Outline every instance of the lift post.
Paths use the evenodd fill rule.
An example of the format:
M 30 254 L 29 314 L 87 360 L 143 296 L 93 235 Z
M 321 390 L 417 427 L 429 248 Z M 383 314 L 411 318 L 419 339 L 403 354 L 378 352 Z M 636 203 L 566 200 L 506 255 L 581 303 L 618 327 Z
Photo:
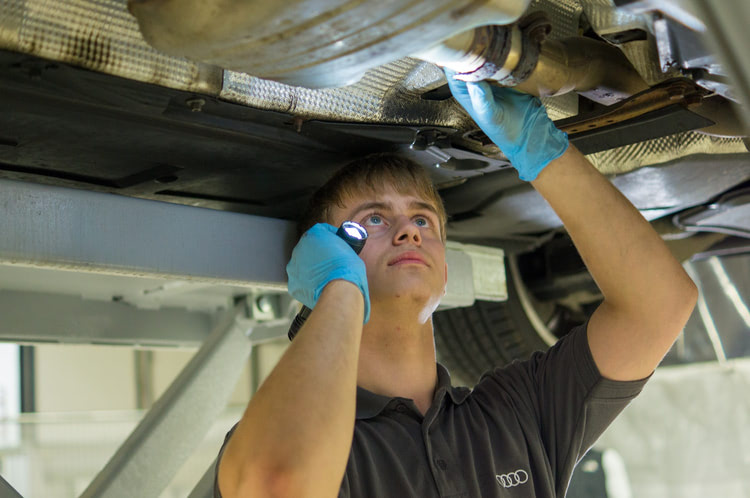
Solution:
M 166 487 L 184 462 L 198 445 L 214 421 L 224 409 L 251 351 L 251 343 L 248 337 L 254 322 L 246 302 L 242 302 L 220 320 L 204 344 L 151 409 L 85 491 L 81 498 L 107 497 L 118 498 L 129 496 L 158 496 Z

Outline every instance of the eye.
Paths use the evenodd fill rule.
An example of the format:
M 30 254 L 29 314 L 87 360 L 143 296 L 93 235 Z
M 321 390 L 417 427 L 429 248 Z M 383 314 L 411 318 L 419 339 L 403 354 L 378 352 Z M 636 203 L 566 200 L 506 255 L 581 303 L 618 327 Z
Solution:
M 368 216 L 367 216 L 364 221 L 365 225 L 370 226 L 378 226 L 383 224 L 383 220 L 381 216 L 376 214 L 372 214 Z
M 420 216 L 420 217 L 415 218 L 415 224 L 419 227 L 429 227 L 430 225 L 430 221 L 425 217 Z

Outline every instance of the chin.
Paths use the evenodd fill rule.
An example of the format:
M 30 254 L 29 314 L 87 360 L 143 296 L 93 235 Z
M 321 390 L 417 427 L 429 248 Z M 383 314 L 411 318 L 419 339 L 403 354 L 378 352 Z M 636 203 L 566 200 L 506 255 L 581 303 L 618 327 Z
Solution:
M 419 310 L 419 322 L 422 323 L 426 322 L 439 305 L 443 295 L 442 290 L 440 293 L 436 293 L 435 289 L 429 289 L 425 288 L 417 289 L 407 289 L 394 295 L 404 303 L 408 300 L 413 309 Z
M 409 306 L 425 310 L 429 315 L 436 309 L 445 292 L 445 285 L 442 280 L 432 283 L 426 279 L 424 275 L 402 275 L 402 278 L 394 279 L 378 279 L 373 277 L 370 281 L 369 288 L 371 300 L 376 300 L 380 297 L 385 300 L 396 300 L 405 303 L 410 302 Z

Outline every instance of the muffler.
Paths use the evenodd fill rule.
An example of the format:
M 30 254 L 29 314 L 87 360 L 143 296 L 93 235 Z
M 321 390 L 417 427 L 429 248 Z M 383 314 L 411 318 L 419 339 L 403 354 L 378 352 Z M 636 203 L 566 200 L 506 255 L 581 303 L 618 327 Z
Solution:
M 313 88 L 344 86 L 356 82 L 367 70 L 407 56 L 455 35 L 481 25 L 494 24 L 504 25 L 517 21 L 528 7 L 530 0 L 257 0 L 129 0 L 128 8 L 138 21 L 140 31 L 147 42 L 161 52 L 292 85 Z
M 518 22 L 531 0 L 379 0 L 291 0 L 283 2 L 262 0 L 129 0 L 128 7 L 137 19 L 144 39 L 160 51 L 291 85 L 315 88 L 344 86 L 356 82 L 369 69 L 406 56 L 414 56 L 455 70 L 468 80 L 490 79 L 538 96 L 551 96 L 576 91 L 598 102 L 611 104 L 649 87 L 618 49 L 606 43 L 580 37 L 557 41 L 545 40 L 551 26 L 542 13 L 531 13 Z

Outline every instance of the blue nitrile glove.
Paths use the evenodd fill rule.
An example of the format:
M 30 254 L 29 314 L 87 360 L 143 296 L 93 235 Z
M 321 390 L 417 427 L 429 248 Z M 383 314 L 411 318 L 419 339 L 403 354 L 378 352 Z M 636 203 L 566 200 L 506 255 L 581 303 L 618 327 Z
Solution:
M 545 109 L 538 98 L 512 89 L 490 85 L 485 81 L 474 83 L 453 79 L 455 72 L 445 69 L 450 90 L 455 98 L 466 110 L 480 128 L 500 149 L 509 159 L 523 181 L 532 181 L 553 160 L 559 157 L 566 151 L 568 144 L 567 134 L 557 129 L 547 115 Z
M 365 263 L 346 242 L 336 234 L 337 228 L 327 223 L 317 223 L 303 235 L 293 251 L 291 259 L 286 268 L 288 276 L 288 291 L 296 299 L 309 308 L 313 309 L 323 289 L 330 282 L 337 279 L 344 279 L 358 286 L 364 297 L 364 324 L 369 320 L 370 305 Z

